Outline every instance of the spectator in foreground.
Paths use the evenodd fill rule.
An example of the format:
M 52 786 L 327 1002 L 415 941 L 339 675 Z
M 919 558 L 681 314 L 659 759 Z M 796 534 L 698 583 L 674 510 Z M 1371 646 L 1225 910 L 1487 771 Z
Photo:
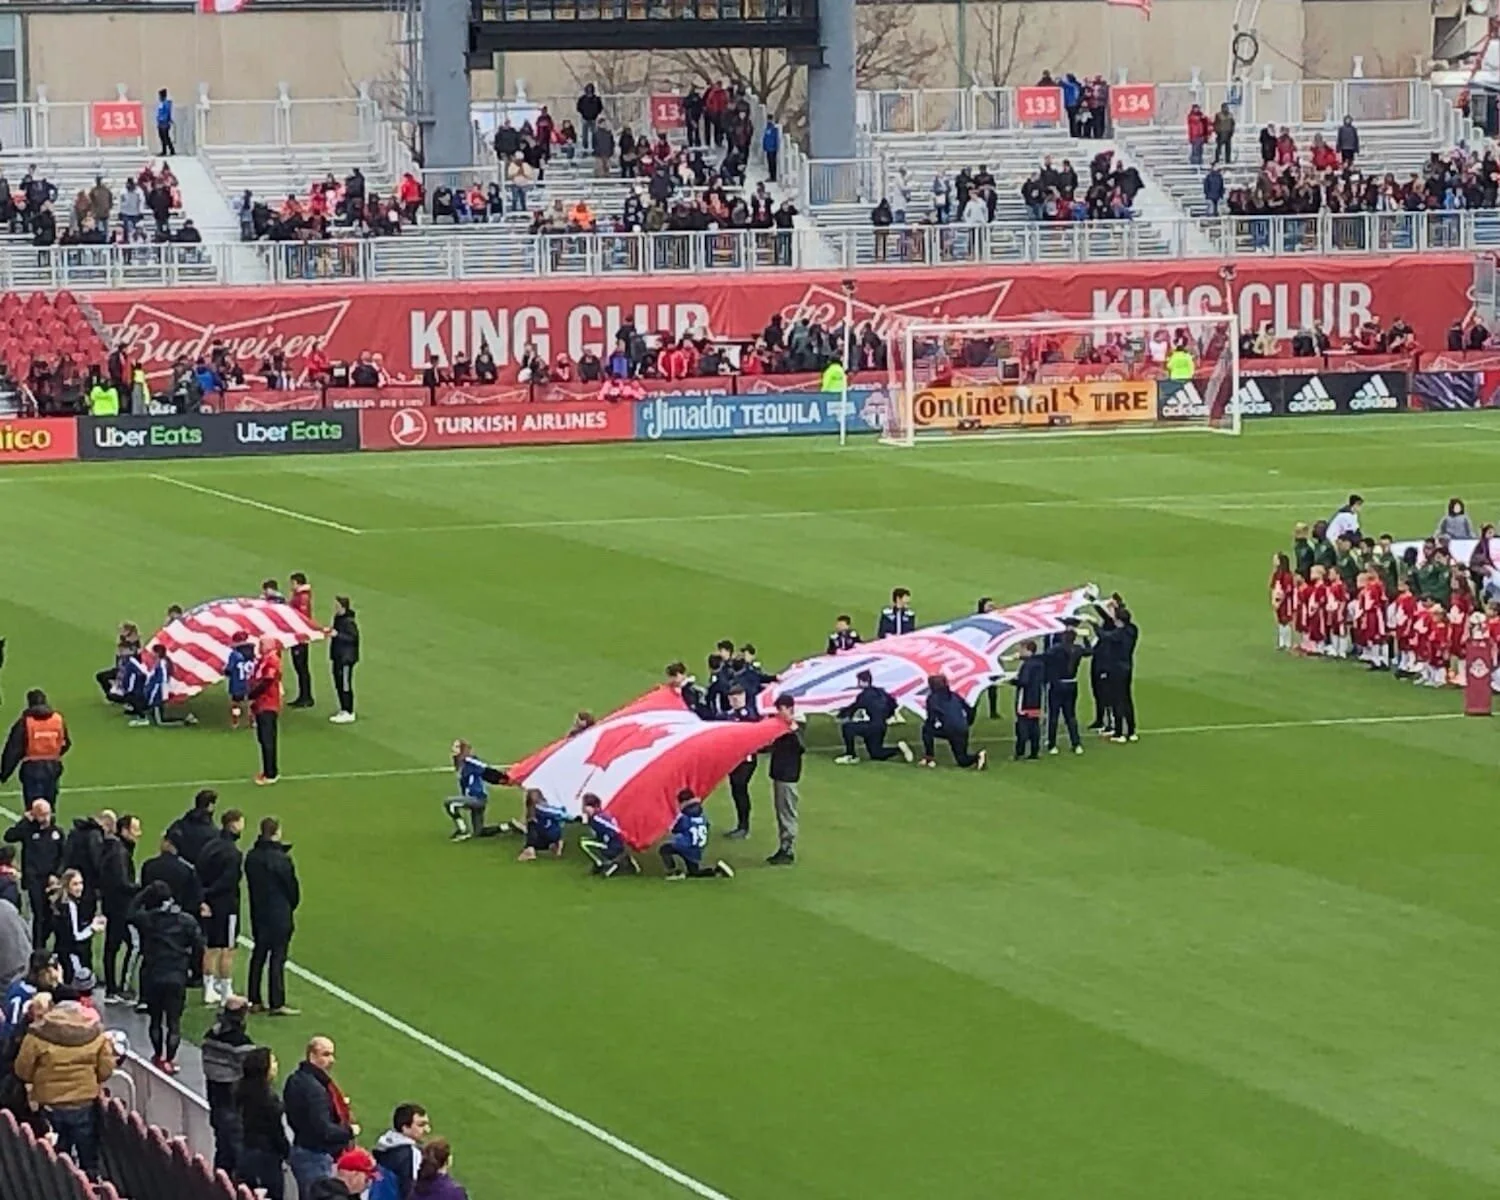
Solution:
M 294 1137 L 288 1159 L 301 1196 L 309 1196 L 313 1182 L 334 1176 L 336 1157 L 342 1154 L 358 1136 L 359 1127 L 353 1123 L 347 1101 L 330 1074 L 336 1060 L 335 1046 L 331 1039 L 319 1036 L 309 1041 L 304 1059 L 287 1079 L 283 1095 L 287 1121 Z
M 264 1190 L 267 1200 L 284 1200 L 284 1168 L 291 1150 L 286 1136 L 282 1104 L 273 1085 L 277 1071 L 277 1062 L 269 1047 L 254 1047 L 245 1054 L 242 1066 L 242 1077 L 234 1089 L 235 1109 L 242 1140 L 239 1151 L 236 1178 L 247 1186 Z
M 391 1127 L 380 1136 L 374 1148 L 374 1157 L 379 1166 L 390 1172 L 397 1182 L 400 1200 L 409 1200 L 422 1160 L 424 1149 L 422 1144 L 431 1130 L 431 1124 L 426 1111 L 422 1106 L 410 1103 L 398 1105 L 393 1112 Z
M 146 885 L 132 905 L 130 919 L 141 935 L 140 995 L 148 1013 L 154 1065 L 166 1075 L 179 1073 L 175 1060 L 181 1039 L 181 1023 L 190 976 L 202 961 L 205 948 L 203 934 L 197 919 L 175 904 L 169 884 L 160 878 Z
M 29 924 L 20 914 L 18 901 L 19 893 L 17 888 L 17 901 L 13 903 L 0 903 L 0 994 L 9 989 L 11 985 L 25 977 L 29 966 L 32 948 Z
M 468 1191 L 451 1178 L 452 1154 L 450 1144 L 444 1139 L 438 1138 L 427 1144 L 423 1149 L 415 1185 L 411 1193 L 412 1200 L 468 1200 Z
M 236 1103 L 236 1090 L 243 1077 L 243 1066 L 247 1056 L 255 1047 L 245 1028 L 249 1004 L 242 998 L 230 997 L 218 1017 L 205 1034 L 201 1044 L 202 1062 L 207 1088 L 211 1124 L 215 1141 L 214 1167 L 235 1176 L 243 1138 Z
M 57 1137 L 57 1150 L 74 1155 L 80 1168 L 91 1178 L 97 1177 L 99 1161 L 98 1107 L 103 1085 L 115 1071 L 116 1057 L 112 1042 L 106 1037 L 98 1014 L 74 1000 L 54 1004 L 40 1019 L 33 1022 L 22 1041 L 14 1066 L 15 1076 L 30 1087 L 32 1102 L 44 1111 Z

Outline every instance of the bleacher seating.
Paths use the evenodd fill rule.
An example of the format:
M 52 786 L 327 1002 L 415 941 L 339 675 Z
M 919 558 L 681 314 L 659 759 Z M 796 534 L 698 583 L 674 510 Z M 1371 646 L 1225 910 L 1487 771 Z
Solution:
M 121 1193 L 108 1181 L 92 1183 L 69 1158 L 59 1155 L 49 1142 L 36 1136 L 30 1125 L 19 1125 L 9 1109 L 0 1109 L 0 1196 L 29 1200 L 121 1200 Z
M 0 296 L 0 357 L 13 379 L 24 381 L 34 360 L 41 359 L 53 365 L 64 355 L 82 370 L 105 358 L 107 349 L 97 323 L 69 291 L 52 295 L 36 292 L 24 297 L 12 292 Z
M 305 199 L 312 184 L 332 173 L 340 182 L 357 167 L 366 177 L 368 192 L 388 197 L 398 176 L 395 166 L 384 159 L 374 142 L 332 144 L 327 146 L 285 145 L 206 147 L 201 154 L 230 203 L 237 201 L 247 189 L 255 199 L 276 206 L 290 194 Z

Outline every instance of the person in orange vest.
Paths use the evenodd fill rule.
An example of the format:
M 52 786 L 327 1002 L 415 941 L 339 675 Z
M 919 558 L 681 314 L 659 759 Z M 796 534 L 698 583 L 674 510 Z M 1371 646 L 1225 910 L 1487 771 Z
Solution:
M 249 694 L 257 740 L 261 754 L 261 770 L 255 777 L 255 784 L 268 785 L 276 783 L 279 775 L 278 750 L 278 723 L 283 701 L 281 647 L 274 637 L 267 635 L 260 640 L 259 653 L 250 683 Z
M 4 748 L 0 753 L 0 784 L 6 783 L 19 768 L 19 782 L 26 805 L 37 799 L 46 800 L 55 809 L 57 804 L 58 786 L 63 770 L 62 758 L 72 746 L 65 719 L 49 706 L 45 692 L 34 688 L 27 693 L 27 707 L 10 729 Z

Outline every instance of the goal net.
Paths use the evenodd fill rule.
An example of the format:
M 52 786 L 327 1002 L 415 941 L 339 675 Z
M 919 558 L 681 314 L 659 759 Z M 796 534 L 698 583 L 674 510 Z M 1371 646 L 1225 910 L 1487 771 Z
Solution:
M 1227 433 L 1240 432 L 1237 322 L 1233 316 L 1213 314 L 1188 317 L 1095 319 L 1050 318 L 1020 321 L 906 324 L 888 353 L 889 390 L 881 441 L 902 447 L 938 438 L 998 438 L 1049 432 L 1144 431 L 1150 429 L 1199 429 Z

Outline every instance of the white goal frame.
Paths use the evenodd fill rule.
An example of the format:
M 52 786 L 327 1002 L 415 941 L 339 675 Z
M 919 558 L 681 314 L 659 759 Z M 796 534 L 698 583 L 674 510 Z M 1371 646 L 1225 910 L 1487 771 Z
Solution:
M 897 341 L 900 355 L 892 355 L 888 369 L 888 410 L 879 441 L 886 445 L 910 447 L 921 441 L 984 440 L 1133 433 L 1205 431 L 1236 436 L 1241 432 L 1239 322 L 1233 313 L 1209 312 L 1191 316 L 1096 318 L 1090 317 L 941 322 L 903 322 Z M 925 383 L 918 373 L 915 349 L 923 340 L 954 337 L 993 336 L 1033 337 L 1051 332 L 1073 335 L 1129 333 L 1133 338 L 1150 340 L 1158 329 L 1166 331 L 1169 338 L 1185 327 L 1193 331 L 1211 328 L 1222 333 L 1227 343 L 1222 353 L 1201 373 L 1195 372 L 1192 383 L 1224 390 L 1224 411 L 1216 420 L 1211 411 L 1203 420 L 1186 419 L 1068 424 L 946 431 L 919 438 L 913 416 L 913 399 Z M 1048 387 L 1048 382 L 1024 383 L 1020 386 Z M 1156 381 L 1164 378 L 1159 370 L 1147 377 Z

